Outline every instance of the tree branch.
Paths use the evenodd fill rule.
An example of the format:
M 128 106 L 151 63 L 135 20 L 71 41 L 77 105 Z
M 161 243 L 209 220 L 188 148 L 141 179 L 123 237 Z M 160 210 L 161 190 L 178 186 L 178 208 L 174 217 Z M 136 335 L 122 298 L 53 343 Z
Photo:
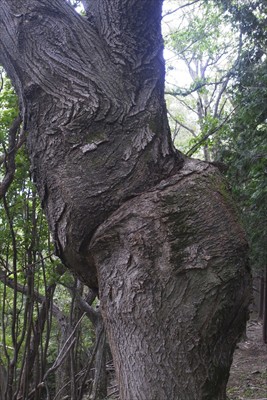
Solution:
M 177 90 L 169 91 L 165 91 L 165 94 L 168 94 L 174 96 L 180 96 L 185 97 L 199 90 L 204 87 L 213 85 L 223 83 L 225 77 L 224 77 L 218 82 L 213 82 L 215 81 L 209 82 L 208 83 L 206 79 L 196 82 L 192 84 L 191 88 L 187 89 L 180 88 Z
M 18 147 L 16 145 L 16 137 L 22 120 L 20 116 L 19 114 L 19 116 L 15 118 L 9 130 L 8 141 L 8 149 L 5 153 L 4 160 L 6 172 L 2 182 L 0 182 L 0 200 L 4 196 L 12 182 L 14 178 L 15 170 L 16 170 L 15 159 L 16 151 Z M 21 142 L 20 147 L 22 144 Z
M 8 277 L 6 272 L 0 271 L 0 281 L 6 285 L 14 290 L 16 289 L 18 292 L 24 294 L 26 297 L 29 293 L 28 287 L 19 283 L 15 284 L 14 279 Z M 58 321 L 61 321 L 66 318 L 60 309 L 54 304 L 52 304 L 52 312 L 55 317 Z M 35 290 L 32 292 L 33 300 L 36 301 L 41 304 L 45 303 L 47 301 L 46 297 Z M 48 287 L 48 290 L 52 290 L 55 284 L 53 284 Z
M 186 156 L 191 157 L 198 149 L 200 145 L 204 142 L 211 136 L 217 132 L 230 118 L 231 116 L 235 111 L 238 107 L 235 107 L 229 114 L 221 123 L 221 124 L 209 132 L 203 137 L 199 140 L 199 142 L 194 145 L 186 154 Z
M 31 398 L 37 390 L 45 386 L 48 375 L 56 371 L 63 362 L 67 356 L 72 347 L 76 341 L 77 337 L 73 337 L 78 327 L 82 321 L 85 315 L 86 314 L 83 314 L 75 326 L 73 330 L 67 339 L 53 364 L 46 372 L 41 382 L 29 393 L 28 397 Z
M 214 117 L 217 117 L 218 115 L 218 111 L 220 103 L 222 96 L 226 89 L 231 75 L 229 74 L 227 78 L 223 83 L 216 100 L 214 107 Z
M 179 125 L 188 131 L 195 137 L 196 137 L 196 134 L 194 130 L 190 128 L 185 125 L 180 121 L 178 120 L 168 111 L 168 113 L 173 120 Z
M 197 0 L 190 2 L 178 7 L 177 8 L 166 13 L 161 17 L 163 18 L 176 12 L 181 9 L 186 8 L 184 7 L 188 7 L 194 4 L 199 2 L 201 0 Z
M 91 288 L 89 294 L 88 301 L 87 301 L 81 296 L 77 287 L 73 286 L 66 286 L 67 288 L 75 299 L 77 303 L 80 310 L 85 313 L 90 320 L 93 324 L 95 326 L 96 326 L 99 316 L 99 314 L 91 305 L 95 299 L 97 294 Z

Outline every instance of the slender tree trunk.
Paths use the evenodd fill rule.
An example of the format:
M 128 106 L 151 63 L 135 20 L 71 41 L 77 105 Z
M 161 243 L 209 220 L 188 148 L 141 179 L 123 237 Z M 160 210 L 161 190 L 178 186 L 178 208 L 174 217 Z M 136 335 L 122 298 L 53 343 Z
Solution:
M 37 318 L 34 324 L 34 328 L 31 339 L 30 339 L 21 373 L 20 384 L 17 391 L 16 398 L 18 399 L 22 399 L 26 397 L 26 393 L 32 388 L 33 379 L 34 375 L 37 375 L 37 379 L 35 379 L 36 386 L 40 380 L 39 371 L 40 373 L 40 366 L 38 362 L 38 356 L 39 348 L 46 321 L 47 323 L 48 311 L 51 303 L 51 299 L 56 285 L 54 285 L 49 288 L 49 291 L 45 300 L 42 304 Z
M 0 400 L 5 400 L 6 383 L 7 381 L 7 372 L 4 366 L 4 364 L 3 366 L 0 359 Z
M 259 294 L 258 311 L 258 317 L 259 319 L 263 319 L 264 307 L 264 272 L 262 272 L 262 276 L 259 277 Z
M 106 348 L 107 348 L 105 331 L 103 324 L 103 320 L 99 318 L 96 327 L 96 342 L 98 342 L 98 348 L 96 352 L 95 361 L 95 371 L 92 392 L 89 399 L 96 400 L 101 400 L 106 398 L 107 394 L 107 382 L 106 359 Z
M 2 0 L 0 4 L 0 59 L 12 79 L 19 96 L 24 126 L 28 133 L 27 143 L 32 165 L 32 172 L 55 240 L 58 256 L 90 287 L 99 288 L 104 320 L 113 355 L 122 400 L 196 400 L 225 399 L 225 389 L 235 344 L 244 328 L 250 296 L 250 276 L 247 264 L 247 247 L 245 238 L 223 180 L 215 169 L 207 164 L 187 160 L 172 147 L 164 98 L 164 67 L 160 27 L 162 0 L 91 0 L 87 17 L 80 17 L 64 0 Z
M 57 399 L 71 399 L 71 382 L 72 376 L 71 361 L 71 357 L 70 353 L 71 351 L 67 346 L 64 352 L 68 353 L 60 365 L 55 372 L 55 394 L 57 395 Z M 62 325 L 60 331 L 60 338 L 58 351 L 60 352 L 72 334 L 73 330 L 73 326 L 71 326 L 70 321 L 65 320 Z
M 264 273 L 264 296 L 263 313 L 263 342 L 267 344 L 267 266 L 265 266 Z

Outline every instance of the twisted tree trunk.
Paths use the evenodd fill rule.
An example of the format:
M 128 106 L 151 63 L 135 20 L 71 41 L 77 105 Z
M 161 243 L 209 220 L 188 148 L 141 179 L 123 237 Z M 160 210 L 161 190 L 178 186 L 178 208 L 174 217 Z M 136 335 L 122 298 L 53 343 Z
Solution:
M 59 257 L 90 287 L 99 288 L 104 318 L 117 372 L 122 400 L 187 399 L 225 399 L 225 389 L 235 344 L 244 327 L 248 302 L 250 277 L 247 265 L 246 242 L 222 178 L 212 166 L 186 159 L 172 147 L 164 99 L 164 67 L 160 27 L 162 0 L 91 0 L 86 17 L 79 16 L 64 0 L 2 0 L 0 4 L 0 60 L 14 83 L 19 98 L 24 127 L 28 134 L 27 143 L 32 165 L 32 171 L 53 235 Z

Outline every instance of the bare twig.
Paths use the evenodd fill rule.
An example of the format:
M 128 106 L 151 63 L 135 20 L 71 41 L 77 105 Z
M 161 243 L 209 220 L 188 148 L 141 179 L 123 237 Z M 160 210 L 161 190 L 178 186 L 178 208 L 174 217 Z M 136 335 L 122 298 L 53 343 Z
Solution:
M 91 289 L 89 295 L 88 299 L 84 299 L 80 294 L 76 287 L 62 284 L 64 286 L 69 290 L 73 297 L 76 301 L 80 310 L 85 313 L 90 320 L 93 324 L 95 327 L 97 323 L 99 315 L 97 311 L 92 307 L 92 304 L 95 299 L 97 295 L 97 293 Z
M 162 16 L 162 18 L 163 18 L 176 12 L 179 10 L 192 5 L 199 2 L 201 0 L 195 0 L 193 1 L 180 6 L 173 10 L 169 11 Z
M 237 108 L 236 106 L 221 123 L 221 124 L 212 130 L 208 132 L 205 136 L 200 139 L 199 142 L 194 145 L 186 154 L 186 156 L 190 157 L 196 152 L 200 145 L 204 142 L 211 136 L 217 132 L 230 118 Z
M 17 292 L 24 294 L 26 297 L 28 294 L 28 289 L 26 285 L 23 285 L 17 282 L 15 283 L 13 278 L 7 277 L 9 276 L 5 273 L 7 272 L 0 271 L 0 281 L 1 281 L 7 286 L 13 289 L 19 291 Z M 32 294 L 32 296 L 33 300 L 38 302 L 39 303 L 43 303 L 46 301 L 46 297 L 42 295 L 42 294 L 35 290 L 34 290 Z M 58 319 L 56 320 L 60 320 L 64 319 L 64 315 L 58 307 L 54 304 L 52 304 L 52 311 L 53 315 Z
M 83 392 L 83 388 L 85 387 L 87 377 L 91 369 L 97 353 L 100 343 L 101 340 L 103 335 L 105 335 L 104 326 L 102 326 L 102 327 L 100 330 L 94 346 L 93 351 L 91 355 L 91 357 L 87 365 L 85 375 L 84 373 L 82 384 L 81 382 L 80 391 L 80 399 L 81 397 Z
M 41 382 L 31 391 L 29 395 L 28 394 L 29 399 L 33 396 L 36 391 L 46 386 L 46 382 L 48 375 L 57 370 L 59 367 L 63 362 L 67 356 L 72 347 L 76 341 L 76 337 L 73 337 L 78 327 L 82 321 L 85 315 L 85 312 L 78 321 L 75 326 L 72 332 L 66 341 L 59 353 L 55 361 L 52 366 L 48 369 L 43 378 Z
M 169 116 L 180 126 L 187 130 L 188 131 L 195 137 L 196 137 L 196 134 L 194 130 L 190 128 L 185 125 L 180 121 L 175 118 L 170 112 L 169 110 L 168 112 Z
M 177 96 L 181 96 L 185 97 L 203 88 L 203 87 L 216 85 L 221 84 L 225 82 L 225 77 L 226 76 L 222 77 L 220 81 L 216 82 L 212 81 L 213 82 L 208 82 L 208 81 L 204 79 L 201 81 L 193 83 L 194 84 L 190 87 L 192 88 L 185 89 L 179 88 L 175 90 L 171 91 L 165 91 L 165 94 L 171 95 L 175 97 Z
M 50 373 L 55 371 L 62 363 L 63 362 L 74 343 L 75 343 L 76 339 L 77 338 L 73 337 L 78 327 L 82 321 L 85 315 L 85 312 L 78 321 L 75 326 L 72 332 L 66 341 L 59 353 L 55 361 L 52 366 L 47 371 L 44 376 L 43 381 L 45 381 Z

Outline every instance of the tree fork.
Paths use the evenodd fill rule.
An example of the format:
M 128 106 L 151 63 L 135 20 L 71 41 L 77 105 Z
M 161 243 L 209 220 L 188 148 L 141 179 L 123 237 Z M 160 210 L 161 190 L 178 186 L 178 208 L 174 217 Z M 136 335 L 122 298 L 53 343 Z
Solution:
M 18 93 L 33 174 L 60 258 L 91 288 L 99 287 L 104 319 L 113 354 L 122 400 L 161 400 L 225 399 L 225 389 L 235 344 L 244 327 L 250 295 L 250 277 L 247 264 L 247 246 L 229 195 L 221 177 L 212 166 L 187 159 L 172 147 L 164 98 L 164 64 L 162 55 L 161 18 L 162 0 L 91 0 L 87 18 L 80 16 L 63 0 L 2 0 L 0 6 L 0 58 Z
M 25 129 L 28 133 L 27 143 L 32 165 L 32 171 L 55 241 L 58 254 L 70 268 L 76 271 L 83 280 L 92 287 L 97 286 L 97 279 L 88 250 L 90 239 L 97 226 L 126 199 L 151 187 L 163 178 L 178 171 L 183 162 L 183 156 L 173 149 L 168 125 L 164 99 L 164 64 L 162 56 L 162 41 L 160 29 L 161 1 L 152 0 L 143 2 L 117 0 L 113 1 L 92 2 L 91 18 L 80 17 L 64 0 L 25 1 L 3 0 L 0 6 L 0 25 L 2 34 L 0 40 L 0 59 L 12 80 L 18 94 Z

